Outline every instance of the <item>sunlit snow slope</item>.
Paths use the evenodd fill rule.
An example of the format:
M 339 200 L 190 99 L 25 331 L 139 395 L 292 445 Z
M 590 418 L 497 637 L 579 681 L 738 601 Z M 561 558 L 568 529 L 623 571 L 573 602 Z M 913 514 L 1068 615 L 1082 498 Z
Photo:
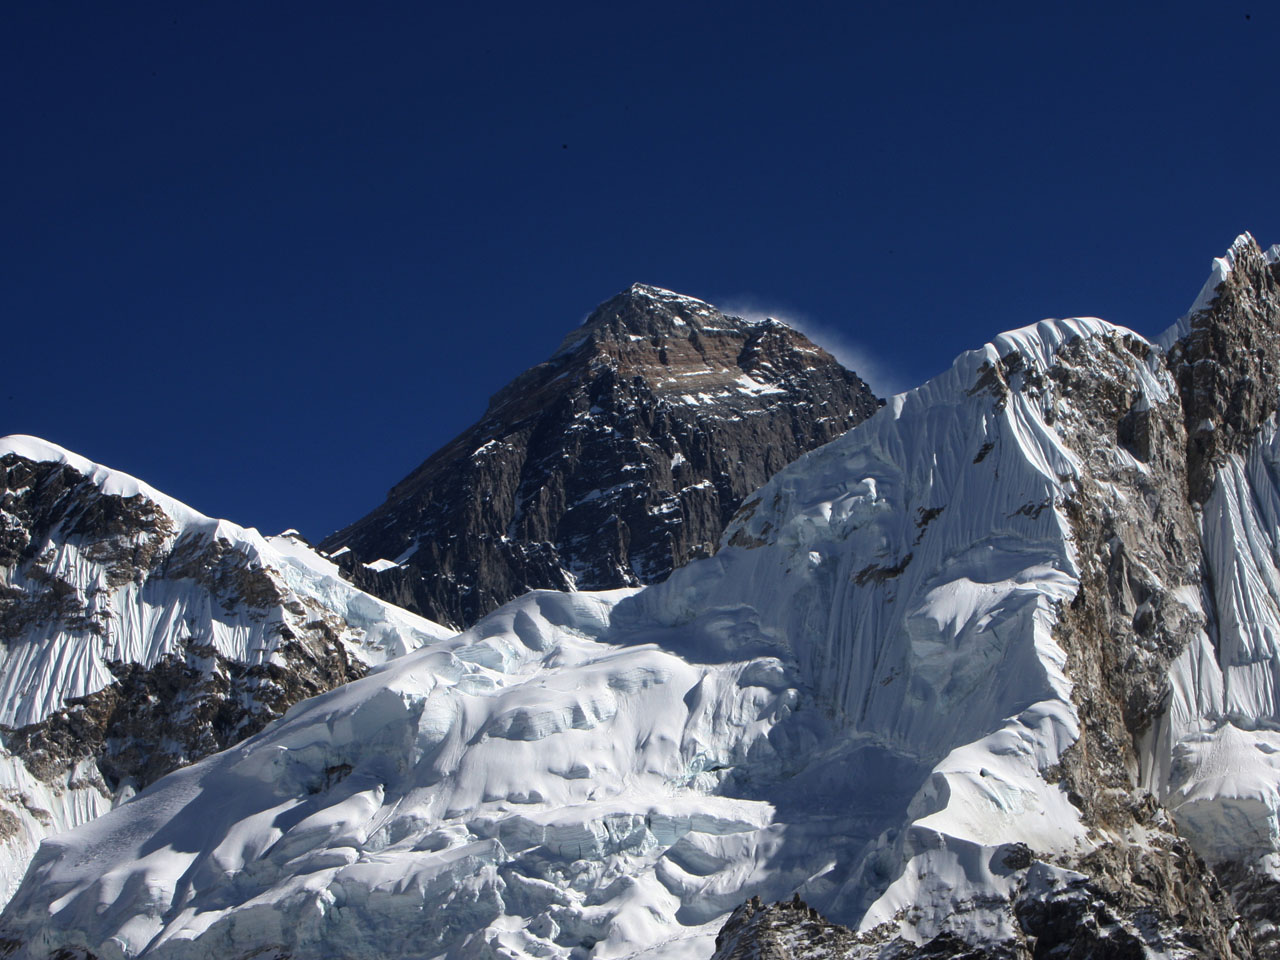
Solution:
M 298 699 L 363 674 L 372 665 L 450 632 L 360 592 L 340 578 L 337 569 L 291 535 L 265 539 L 253 530 L 206 517 L 125 474 L 103 467 L 35 437 L 0 438 L 0 721 L 6 732 L 0 767 L 0 896 L 9 896 L 41 838 L 92 819 L 166 771 L 243 738 Z
M 1063 506 L 1090 451 L 1075 448 L 1079 415 L 1049 375 L 1071 344 L 1071 363 L 1103 365 L 1143 404 L 1167 404 L 1172 384 L 1148 365 L 1140 339 L 1097 320 L 1049 321 L 1001 337 L 846 435 L 786 469 L 747 504 L 719 553 L 638 594 L 533 594 L 500 610 L 458 638 L 429 645 L 372 676 L 300 705 L 257 738 L 178 773 L 82 830 L 47 842 L 6 916 L 7 930 L 32 955 L 75 944 L 101 955 L 237 956 L 265 948 L 311 956 L 430 956 L 486 942 L 523 956 L 708 955 L 718 922 L 748 895 L 781 896 L 797 889 L 827 913 L 870 930 L 891 919 L 908 939 L 929 938 L 952 913 L 977 937 L 1010 933 L 1009 899 L 1027 883 L 1027 868 L 1000 865 L 1019 842 L 1037 852 L 1035 883 L 1049 888 L 1074 876 L 1053 861 L 1082 855 L 1092 844 L 1064 790 L 1044 777 L 1079 733 L 1054 621 L 1079 584 L 1078 561 Z
M 1280 694 L 1280 433 L 1273 417 L 1245 456 L 1234 455 L 1222 471 L 1204 510 L 1204 540 L 1212 609 L 1216 611 L 1213 631 L 1200 633 L 1174 666 L 1170 713 L 1156 733 L 1162 739 L 1153 755 L 1168 765 L 1159 772 L 1164 802 L 1174 811 L 1203 856 L 1212 861 L 1243 859 L 1264 854 L 1269 872 L 1280 878 Z
M 14 957 L 44 957 L 75 949 L 101 957 L 709 957 L 724 917 L 750 897 L 803 900 L 858 932 L 841 938 L 849 957 L 1267 957 L 1267 893 L 1276 862 L 1275 679 L 1280 676 L 1280 498 L 1274 372 L 1280 368 L 1280 290 L 1271 261 L 1243 237 L 1217 283 L 1163 352 L 1130 332 L 1097 320 L 1047 321 L 1001 336 L 849 432 L 784 469 L 744 504 L 717 553 L 644 590 L 591 594 L 534 593 L 503 606 L 461 635 L 431 642 L 364 678 L 300 704 L 256 737 L 175 773 L 85 827 L 46 841 L 0 923 Z M 1244 924 L 1196 850 L 1240 891 Z M 732 956 L 763 956 L 740 923 Z

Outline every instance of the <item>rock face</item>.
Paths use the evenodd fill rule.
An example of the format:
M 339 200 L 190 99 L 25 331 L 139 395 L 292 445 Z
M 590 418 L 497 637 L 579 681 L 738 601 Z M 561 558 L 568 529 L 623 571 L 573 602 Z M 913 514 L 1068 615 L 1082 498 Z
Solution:
M 722 530 L 743 499 L 786 464 L 873 414 L 879 403 L 864 383 L 798 332 L 777 321 L 752 322 L 726 316 L 704 302 L 638 283 L 598 307 L 548 361 L 528 370 L 493 397 L 483 420 L 438 452 L 392 489 L 383 506 L 320 544 L 363 588 L 432 619 L 461 626 L 531 588 L 602 589 L 656 582 L 689 560 L 714 553 Z
M 0 895 L 8 897 L 41 836 L 88 820 L 169 772 L 254 734 L 294 703 L 364 675 L 369 666 L 448 632 L 360 593 L 294 536 L 265 540 L 254 532 L 201 515 L 139 482 L 33 438 L 0 439 L 0 726 L 5 740 L 0 766 L 0 823 L 7 828 L 0 850 Z
M 1178 336 L 1169 346 L 1168 361 L 1178 381 L 1187 430 L 1192 501 L 1200 505 L 1209 497 L 1216 474 L 1229 455 L 1243 452 L 1280 405 L 1280 392 L 1275 388 L 1280 370 L 1280 269 L 1275 250 L 1265 254 L 1249 235 L 1243 235 L 1218 262 L 1196 307 L 1168 336 Z
M 803 902 L 798 895 L 790 901 L 781 901 L 767 906 L 754 896 L 731 914 L 715 941 L 715 960 L 805 960 L 809 958 L 846 957 L 859 945 L 857 935 L 847 928 L 826 920 L 815 910 Z

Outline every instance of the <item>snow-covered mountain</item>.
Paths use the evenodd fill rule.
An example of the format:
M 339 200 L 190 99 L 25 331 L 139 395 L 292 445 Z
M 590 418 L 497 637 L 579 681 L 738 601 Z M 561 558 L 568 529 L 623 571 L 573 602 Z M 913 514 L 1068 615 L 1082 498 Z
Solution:
M 5 748 L 0 753 L 0 898 L 11 894 L 41 838 L 90 820 L 168 772 L 253 734 L 294 702 L 364 675 L 371 666 L 451 632 L 363 593 L 341 579 L 338 570 L 290 533 L 269 539 L 225 521 L 208 518 L 123 473 L 107 469 L 41 440 L 14 435 L 0 440 L 0 718 Z
M 1246 235 L 1215 268 L 1217 280 L 1163 349 L 1100 319 L 1049 320 L 1002 335 L 848 432 L 783 469 L 744 503 L 714 556 L 687 564 L 658 586 L 593 593 L 536 592 L 506 604 L 460 635 L 431 642 L 342 687 L 300 703 L 254 738 L 171 774 L 88 825 L 46 841 L 0 921 L 0 935 L 11 957 L 244 957 L 709 958 L 720 958 L 1276 957 L 1280 860 L 1280 426 L 1280 250 L 1265 254 Z
M 710 554 L 740 502 L 784 465 L 871 415 L 879 404 L 865 383 L 797 331 L 777 321 L 754 322 L 725 315 L 703 301 L 637 283 L 596 308 L 547 361 L 531 368 L 494 395 L 482 420 L 432 456 L 391 490 L 384 505 L 320 544 L 364 589 L 444 623 L 464 626 L 531 588 L 603 589 L 657 582 L 691 559 Z

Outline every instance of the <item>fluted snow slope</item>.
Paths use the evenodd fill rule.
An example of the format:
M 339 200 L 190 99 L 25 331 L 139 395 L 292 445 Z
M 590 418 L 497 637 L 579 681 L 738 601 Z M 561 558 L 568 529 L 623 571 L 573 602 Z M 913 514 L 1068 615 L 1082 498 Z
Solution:
M 56 526 L 38 543 L 25 544 L 25 551 L 38 558 L 38 574 L 28 563 L 0 569 L 5 587 L 32 595 L 47 581 L 65 583 L 80 601 L 75 616 L 87 624 L 68 626 L 65 617 L 30 617 L 0 655 L 0 725 L 17 726 L 38 722 L 73 699 L 92 693 L 116 680 L 106 665 L 113 660 L 150 666 L 179 650 L 185 637 L 210 644 L 222 657 L 248 663 L 267 661 L 279 641 L 280 626 L 301 627 L 309 615 L 337 616 L 350 627 L 342 638 L 352 655 L 367 663 L 377 663 L 452 632 L 355 589 L 339 576 L 337 568 L 292 535 L 264 538 L 257 531 L 203 515 L 126 474 L 93 463 L 58 446 L 32 437 L 0 437 L 0 458 L 64 465 L 87 480 L 84 486 L 119 501 L 152 505 L 156 512 L 145 529 L 116 531 L 108 524 L 70 536 Z M 231 591 L 238 583 L 217 583 L 228 591 L 222 596 L 199 579 L 217 558 L 205 557 L 189 570 L 163 569 L 161 576 L 143 576 L 141 548 L 169 559 L 217 544 L 235 557 L 234 567 L 263 571 L 279 595 L 260 605 Z M 133 535 L 131 569 L 111 570 L 103 541 L 121 535 Z M 27 490 L 6 490 L 6 505 Z M 21 520 L 6 510 L 4 519 L 17 528 Z M 293 594 L 305 609 L 288 608 Z
M 1107 841 L 1084 822 L 1055 771 L 1081 732 L 1065 651 L 1054 634 L 1084 570 L 1069 515 L 1087 469 L 1109 471 L 1106 488 L 1089 494 L 1118 507 L 1146 468 L 1077 405 L 1072 378 L 1101 379 L 1136 411 L 1168 408 L 1174 385 L 1140 337 L 1097 320 L 1048 321 L 1002 336 L 842 437 L 786 468 L 745 505 L 719 553 L 635 594 L 533 594 L 505 606 L 459 637 L 429 644 L 370 676 L 294 707 L 286 718 L 241 745 L 174 774 L 88 826 L 46 842 L 4 917 L 3 934 L 27 957 L 74 945 L 100 956 L 233 957 L 271 950 L 298 956 L 708 956 L 720 920 L 747 896 L 782 897 L 796 890 L 830 916 L 863 929 L 868 951 L 896 936 L 918 943 L 948 927 L 979 943 L 1015 937 L 1014 900 L 1075 890 L 1083 877 L 1070 868 Z
M 0 688 L 0 723 L 5 731 L 0 768 L 0 898 L 12 893 L 40 839 L 90 820 L 162 773 L 244 737 L 296 700 L 364 673 L 368 667 L 451 632 L 367 595 L 342 580 L 336 568 L 291 534 L 265 539 L 257 531 L 210 518 L 134 479 L 34 437 L 0 438 Z
M 1201 631 L 1173 666 L 1169 712 L 1155 732 L 1153 755 L 1161 765 L 1155 776 L 1163 802 L 1173 811 L 1202 856 L 1212 862 L 1231 860 L 1252 862 L 1280 881 L 1280 431 L 1273 416 L 1244 455 L 1232 455 L 1219 474 L 1202 516 L 1209 608 L 1214 612 L 1209 631 Z

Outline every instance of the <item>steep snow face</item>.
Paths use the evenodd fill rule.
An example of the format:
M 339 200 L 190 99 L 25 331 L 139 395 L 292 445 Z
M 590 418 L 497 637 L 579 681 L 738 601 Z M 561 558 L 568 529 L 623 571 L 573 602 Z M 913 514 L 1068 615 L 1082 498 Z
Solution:
M 255 531 L 210 518 L 134 479 L 33 437 L 15 436 L 0 441 L 0 724 L 5 728 L 5 752 L 0 757 L 0 896 L 11 894 L 40 838 L 91 819 L 169 769 L 215 751 L 255 731 L 291 703 L 366 672 L 369 667 L 451 632 L 362 593 L 340 578 L 337 568 L 291 535 L 265 539 Z
M 957 737 L 964 741 L 1006 716 L 1009 702 L 1065 698 L 1070 687 L 1056 667 L 1050 631 L 1054 604 L 1073 595 L 1076 583 L 1068 526 L 1055 506 L 1069 489 L 1080 460 L 1045 419 L 1068 400 L 1019 390 L 997 397 L 989 390 L 1012 369 L 1016 379 L 1043 378 L 1059 346 L 1068 340 L 1120 335 L 1100 321 L 1050 321 L 1005 336 L 960 358 L 950 372 L 922 387 L 892 399 L 887 410 L 847 437 L 809 455 L 750 499 L 726 539 L 741 549 L 676 573 L 668 583 L 637 598 L 653 616 L 675 624 L 708 608 L 742 610 L 761 637 L 783 638 L 818 697 L 846 723 L 887 742 L 934 754 Z M 1136 388 L 1163 400 L 1165 388 L 1142 366 L 1135 368 Z M 938 714 L 954 712 L 956 726 L 937 723 Z M 1007 655 L 1022 658 L 1008 669 L 995 669 Z M 1034 641 L 1028 646 L 1009 645 L 1014 634 Z
M 1082 876 L 1067 869 L 1098 846 L 1054 773 L 1082 731 L 1056 630 L 1092 559 L 1078 556 L 1069 514 L 1087 462 L 1139 477 L 1148 469 L 1072 401 L 1070 372 L 1097 373 L 1138 413 L 1169 404 L 1173 387 L 1140 338 L 1098 320 L 1047 321 L 1000 337 L 921 388 L 900 396 L 858 428 L 785 469 L 744 506 L 718 554 L 639 592 L 533 594 L 504 606 L 458 637 L 429 644 L 367 677 L 294 707 L 285 719 L 237 747 L 177 772 L 88 826 L 46 842 L 5 915 L 2 935 L 28 957 L 76 946 L 100 956 L 225 957 L 272 949 L 311 956 L 709 956 L 720 920 L 750 895 L 782 899 L 798 889 L 809 903 L 863 932 L 866 951 L 895 936 L 922 942 L 946 927 L 977 943 L 1017 937 L 1015 898 L 1078 892 Z M 1097 495 L 1118 506 L 1129 490 L 1118 482 Z
M 1172 694 L 1167 717 L 1157 733 L 1157 755 L 1168 765 L 1158 775 L 1163 802 L 1173 810 L 1199 852 L 1210 862 L 1239 861 L 1254 863 L 1280 881 L 1280 434 L 1274 416 L 1244 455 L 1232 455 L 1218 477 L 1202 516 L 1210 629 L 1183 653 L 1172 672 Z
M 1068 507 L 1098 497 L 1101 511 L 1125 512 L 1151 470 L 1121 443 L 1115 423 L 1094 424 L 1093 398 L 1074 392 L 1073 377 L 1104 382 L 1118 396 L 1119 412 L 1177 411 L 1172 382 L 1140 338 L 1099 321 L 1050 321 L 1003 336 L 984 349 L 962 356 L 947 375 L 890 401 L 888 409 L 841 440 L 812 453 L 761 490 L 726 537 L 742 549 L 678 572 L 665 584 L 636 598 L 673 624 L 710 608 L 720 617 L 737 610 L 734 637 L 784 638 L 804 681 L 850 739 L 902 762 L 896 780 L 917 785 L 882 833 L 864 846 L 829 845 L 837 865 L 799 888 L 807 902 L 868 934 L 890 929 L 913 940 L 926 940 L 944 929 L 975 942 L 1018 936 L 1009 902 L 1036 883 L 1045 891 L 1080 880 L 1047 865 L 1033 883 L 1016 848 L 1053 863 L 1078 861 L 1094 846 L 1055 769 L 1080 732 L 1063 650 L 1054 639 L 1062 605 L 1077 595 L 1081 567 Z M 875 809 L 856 776 L 841 785 L 852 809 Z

